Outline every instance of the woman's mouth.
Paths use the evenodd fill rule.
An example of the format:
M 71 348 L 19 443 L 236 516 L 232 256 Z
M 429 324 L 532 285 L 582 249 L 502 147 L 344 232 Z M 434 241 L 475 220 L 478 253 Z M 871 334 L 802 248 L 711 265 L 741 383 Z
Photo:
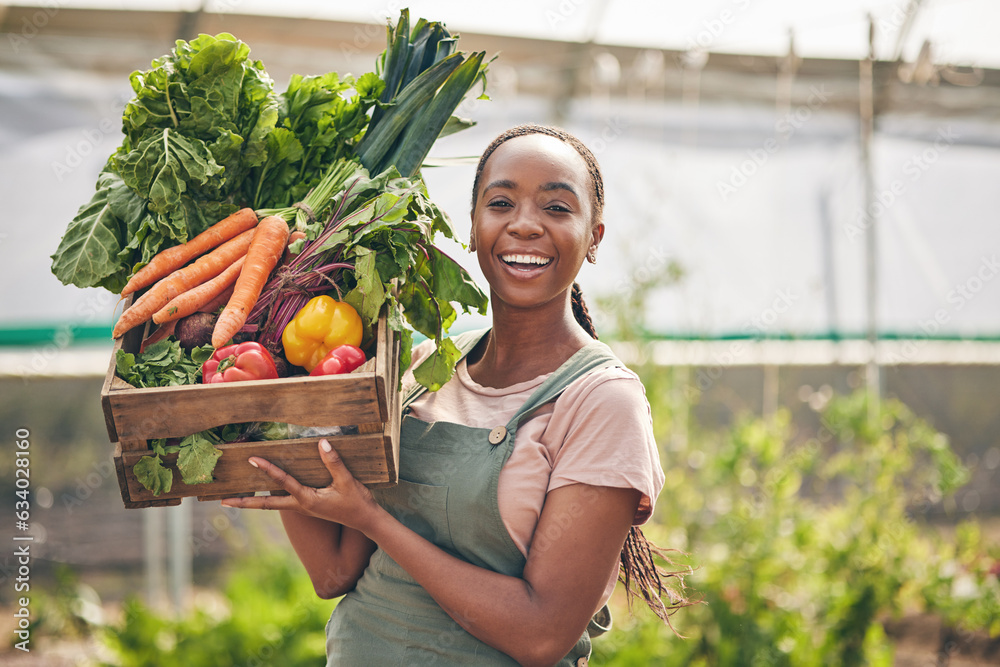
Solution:
M 534 255 L 520 254 L 504 254 L 499 256 L 503 263 L 518 271 L 527 272 L 541 268 L 549 264 L 552 260 L 552 258 Z

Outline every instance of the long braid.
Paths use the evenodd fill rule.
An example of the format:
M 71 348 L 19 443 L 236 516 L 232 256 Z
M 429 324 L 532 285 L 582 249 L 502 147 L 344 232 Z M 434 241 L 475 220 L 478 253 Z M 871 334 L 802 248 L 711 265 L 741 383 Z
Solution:
M 578 283 L 574 282 L 572 286 L 571 297 L 571 303 L 574 316 L 576 320 L 592 338 L 598 339 L 598 335 L 590 317 L 588 309 L 583 299 L 581 288 Z
M 655 614 L 670 626 L 669 616 L 678 609 L 697 603 L 684 596 L 684 576 L 689 570 L 669 571 L 658 566 L 653 557 L 662 558 L 668 565 L 672 563 L 664 551 L 649 542 L 637 526 L 631 526 L 620 555 L 619 581 L 625 586 L 629 607 L 639 595 Z M 592 225 L 602 221 L 604 202 L 604 191 L 602 175 L 598 163 L 592 153 L 579 139 L 559 128 L 537 125 L 521 125 L 510 129 L 497 137 L 485 150 L 480 160 L 476 171 L 472 196 L 472 207 L 475 211 L 481 174 L 489 157 L 501 144 L 510 139 L 531 134 L 542 134 L 556 138 L 573 147 L 585 161 L 591 180 Z M 597 334 L 578 284 L 574 282 L 571 291 L 571 305 L 575 319 L 590 336 L 597 340 Z M 665 584 L 668 579 L 675 579 L 679 582 L 675 588 Z M 669 601 L 663 600 L 664 593 Z

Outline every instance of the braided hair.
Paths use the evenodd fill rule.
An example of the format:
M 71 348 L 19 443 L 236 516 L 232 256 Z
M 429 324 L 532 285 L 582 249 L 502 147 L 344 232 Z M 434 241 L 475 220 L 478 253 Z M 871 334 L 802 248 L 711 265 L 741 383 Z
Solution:
M 672 564 L 666 553 L 647 540 L 639 527 L 632 525 L 630 529 L 620 555 L 619 580 L 626 589 L 628 603 L 630 607 L 634 599 L 641 596 L 649 608 L 666 623 L 670 624 L 669 616 L 678 609 L 695 603 L 676 590 L 684 591 L 684 571 L 667 571 L 654 561 L 654 556 Z M 481 175 L 490 156 L 502 144 L 511 139 L 531 134 L 540 134 L 553 137 L 573 147 L 586 163 L 591 180 L 590 194 L 592 217 L 591 224 L 596 225 L 602 221 L 605 197 L 601 170 L 594 155 L 578 138 L 559 128 L 540 125 L 526 124 L 513 127 L 496 137 L 485 150 L 477 166 L 473 185 L 472 200 L 472 210 L 476 206 Z M 571 293 L 571 305 L 575 320 L 594 340 L 599 338 L 577 282 L 573 282 Z M 667 580 L 674 578 L 679 581 L 679 586 L 675 589 L 667 585 Z

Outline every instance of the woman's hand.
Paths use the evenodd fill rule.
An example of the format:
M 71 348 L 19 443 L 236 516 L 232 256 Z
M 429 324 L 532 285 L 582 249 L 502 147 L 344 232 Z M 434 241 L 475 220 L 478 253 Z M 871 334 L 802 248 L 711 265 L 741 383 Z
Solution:
M 249 458 L 250 464 L 260 469 L 281 485 L 291 495 L 285 496 L 260 496 L 224 499 L 222 505 L 232 507 L 277 510 L 289 510 L 364 531 L 362 527 L 379 508 L 370 491 L 348 471 L 340 457 L 327 440 L 323 439 L 319 443 L 320 457 L 332 477 L 330 485 L 318 489 L 302 485 L 288 473 L 265 459 L 254 457 Z

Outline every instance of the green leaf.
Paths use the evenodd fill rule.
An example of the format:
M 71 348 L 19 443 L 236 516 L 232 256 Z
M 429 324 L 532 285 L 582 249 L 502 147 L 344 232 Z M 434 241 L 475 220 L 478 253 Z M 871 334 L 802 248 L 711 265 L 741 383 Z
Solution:
M 98 286 L 110 277 L 127 269 L 124 263 L 117 257 L 124 243 L 125 226 L 113 213 L 109 197 L 113 188 L 121 183 L 121 179 L 111 171 L 104 171 L 99 178 L 97 190 L 89 203 L 81 207 L 67 229 L 52 258 L 51 272 L 64 284 L 85 287 Z
M 177 467 L 185 484 L 193 484 L 208 483 L 212 481 L 212 475 L 218 458 L 222 455 L 222 451 L 216 448 L 210 440 L 200 434 L 194 434 L 181 440 L 177 463 Z
M 475 126 L 476 122 L 470 119 L 465 118 L 453 115 L 451 115 L 448 119 L 437 138 L 444 137 Z M 478 162 L 478 157 L 473 158 Z
M 135 355 L 131 353 L 128 353 L 121 349 L 118 349 L 116 355 L 116 373 L 122 378 L 127 379 L 131 374 L 131 370 L 135 364 Z
M 359 253 L 356 258 L 354 272 L 357 283 L 355 288 L 345 295 L 344 300 L 352 306 L 359 314 L 364 322 L 370 327 L 377 321 L 386 297 L 385 287 L 376 269 L 375 261 L 376 257 L 375 253 L 365 248 L 358 248 Z
M 175 337 L 171 336 L 147 347 L 143 353 L 133 354 L 119 350 L 116 357 L 116 371 L 119 377 L 135 387 L 177 386 L 197 383 L 200 378 L 202 364 L 212 355 L 213 349 L 209 346 L 193 348 L 189 354 L 183 350 Z
M 428 247 L 430 271 L 432 278 L 432 290 L 439 300 L 461 303 L 466 312 L 470 312 L 469 307 L 477 309 L 480 314 L 486 314 L 488 303 L 487 296 L 462 267 L 435 246 Z
M 450 75 L 430 102 L 423 107 L 401 135 L 393 152 L 387 160 L 404 176 L 411 176 L 417 172 L 433 144 L 451 118 L 455 109 L 479 76 L 480 67 L 486 52 L 478 52 L 471 55 Z
M 417 279 L 403 284 L 398 294 L 399 301 L 403 309 L 404 316 L 414 330 L 421 333 L 430 338 L 439 338 L 443 319 L 436 302 L 428 292 L 426 285 L 422 280 Z
M 173 475 L 169 469 L 163 468 L 160 455 L 152 456 L 143 456 L 133 467 L 133 472 L 140 483 L 155 496 L 171 491 Z
M 400 330 L 400 351 L 399 374 L 399 380 L 401 381 L 403 375 L 410 365 L 412 361 L 413 336 L 410 330 L 405 328 Z
M 436 391 L 452 377 L 455 367 L 461 356 L 461 352 L 450 338 L 444 338 L 437 346 L 434 352 L 414 370 L 414 377 L 417 381 L 432 391 Z
M 364 166 L 370 171 L 381 172 L 390 164 L 385 160 L 400 134 L 408 125 L 412 118 L 431 100 L 438 89 L 448 77 L 463 61 L 462 55 L 454 54 L 442 60 L 425 71 L 400 92 L 393 107 L 387 111 L 378 124 L 369 128 L 357 149 L 357 154 Z
M 53 271 L 66 285 L 99 286 L 118 292 L 124 286 L 130 272 L 148 262 L 160 250 L 186 241 L 249 199 L 242 195 L 248 170 L 265 162 L 267 139 L 277 120 L 277 101 L 271 80 L 258 61 L 249 60 L 249 47 L 227 33 L 214 36 L 202 35 L 189 42 L 178 41 L 172 52 L 153 61 L 151 70 L 133 72 L 129 78 L 134 94 L 122 112 L 123 141 L 98 180 L 97 194 L 70 225 L 54 258 Z
M 207 145 L 196 137 L 187 137 L 169 128 L 164 128 L 161 132 L 148 136 L 132 150 L 125 154 L 114 158 L 115 165 L 125 184 L 138 194 L 149 200 L 149 207 L 151 211 L 173 217 L 180 197 L 190 186 L 206 184 L 211 178 L 222 175 L 223 169 L 215 160 Z

